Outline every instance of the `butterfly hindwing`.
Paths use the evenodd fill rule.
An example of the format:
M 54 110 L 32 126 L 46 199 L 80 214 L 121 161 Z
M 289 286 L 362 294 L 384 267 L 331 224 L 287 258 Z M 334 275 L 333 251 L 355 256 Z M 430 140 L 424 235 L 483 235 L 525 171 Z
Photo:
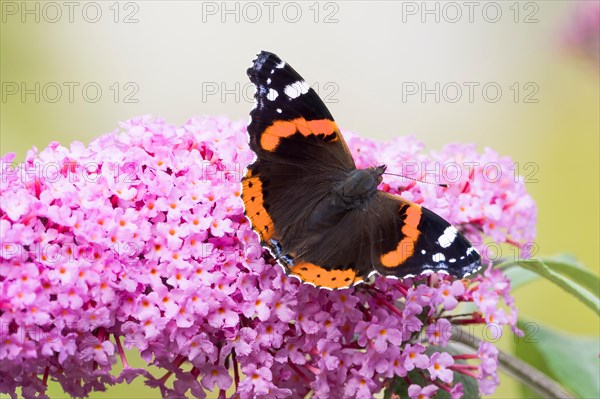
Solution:
M 426 208 L 402 199 L 397 196 L 382 192 L 378 192 L 377 197 L 384 200 L 379 202 L 381 208 L 386 208 L 388 213 L 395 214 L 383 220 L 376 218 L 372 223 L 379 223 L 382 237 L 394 236 L 394 240 L 383 240 L 374 267 L 380 274 L 398 277 L 415 276 L 429 272 L 438 272 L 462 277 L 477 271 L 481 266 L 480 257 L 477 251 L 465 237 L 454 227 L 438 215 Z
M 326 281 L 325 278 L 335 278 L 340 271 L 346 273 L 353 283 L 362 281 L 375 271 L 383 275 L 400 278 L 414 276 L 429 272 L 439 272 L 462 277 L 479 269 L 481 265 L 479 255 L 476 250 L 463 235 L 442 218 L 425 208 L 384 192 L 379 191 L 372 200 L 367 209 L 355 209 L 348 212 L 334 225 L 315 234 L 310 234 L 302 252 L 293 254 L 294 261 L 299 264 L 321 265 L 320 269 L 333 270 L 337 273 L 322 274 L 317 285 L 336 288 L 339 279 Z M 301 272 L 300 267 L 292 267 L 293 272 Z M 301 276 L 315 280 L 316 275 Z

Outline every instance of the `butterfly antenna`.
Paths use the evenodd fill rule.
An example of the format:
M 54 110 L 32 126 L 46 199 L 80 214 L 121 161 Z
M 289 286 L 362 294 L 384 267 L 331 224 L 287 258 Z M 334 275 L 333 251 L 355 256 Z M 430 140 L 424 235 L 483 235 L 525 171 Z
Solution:
M 439 186 L 440 187 L 447 188 L 450 186 L 447 184 L 441 183 L 437 183 L 429 182 L 414 178 L 399 174 L 389 173 L 390 172 L 385 172 L 382 174 L 388 175 L 392 175 L 400 177 L 418 182 L 426 184 L 431 184 Z

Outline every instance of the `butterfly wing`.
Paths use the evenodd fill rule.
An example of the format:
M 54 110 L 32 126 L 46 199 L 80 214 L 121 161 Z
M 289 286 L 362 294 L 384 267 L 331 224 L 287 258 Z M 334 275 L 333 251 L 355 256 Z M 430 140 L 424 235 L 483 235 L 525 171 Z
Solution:
M 381 238 L 385 237 L 376 248 L 375 268 L 380 274 L 402 278 L 432 272 L 444 273 L 460 278 L 473 273 L 481 268 L 481 258 L 475 247 L 454 227 L 441 217 L 428 209 L 391 194 L 379 191 L 376 196 L 376 200 L 372 205 L 371 217 L 369 223 L 380 225 L 379 234 Z M 384 219 L 380 220 L 379 214 L 383 214 Z
M 293 68 L 274 54 L 262 51 L 247 72 L 251 81 L 256 87 L 256 104 L 250 115 L 248 130 L 250 147 L 257 155 L 256 160 L 248 167 L 248 171 L 242 182 L 242 198 L 244 202 L 246 215 L 259 235 L 262 243 L 283 263 L 287 253 L 294 252 L 304 234 L 304 224 L 310 212 L 329 192 L 337 180 L 349 171 L 355 169 L 355 164 L 336 123 L 319 97 Z
M 248 127 L 251 148 L 257 155 L 259 160 L 269 160 L 275 162 L 300 164 L 307 169 L 324 170 L 335 169 L 345 171 L 355 169 L 355 164 L 346 144 L 330 112 L 317 94 L 291 66 L 272 53 L 262 51 L 253 62 L 253 66 L 247 70 L 247 74 L 256 87 L 255 97 L 256 101 L 255 107 L 250 113 L 250 121 Z
M 432 211 L 394 195 L 379 191 L 366 209 L 355 209 L 345 214 L 338 223 L 314 236 L 307 250 L 294 256 L 295 263 L 291 268 L 292 273 L 297 274 L 305 281 L 324 287 L 339 288 L 358 283 L 371 273 L 375 271 L 383 275 L 400 278 L 414 276 L 431 272 L 441 272 L 460 278 L 481 269 L 480 254 L 458 230 Z M 323 269 L 336 272 L 323 273 Z

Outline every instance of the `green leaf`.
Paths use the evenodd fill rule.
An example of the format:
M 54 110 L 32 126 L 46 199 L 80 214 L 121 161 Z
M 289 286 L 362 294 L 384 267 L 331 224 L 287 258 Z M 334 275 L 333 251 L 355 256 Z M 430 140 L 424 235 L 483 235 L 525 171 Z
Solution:
M 525 331 L 526 335 L 516 341 L 516 355 L 525 361 L 559 382 L 578 397 L 585 398 L 600 398 L 600 360 L 598 356 L 600 349 L 600 343 L 597 338 L 564 334 L 533 322 L 520 321 L 519 326 Z M 539 397 L 531 392 L 526 390 L 527 397 Z
M 514 265 L 518 265 L 529 271 L 534 272 L 556 284 L 580 300 L 598 314 L 600 314 L 600 278 L 570 258 L 563 256 L 552 258 L 524 260 L 518 261 L 512 264 L 505 264 L 498 266 L 504 270 L 506 270 Z
M 579 263 L 573 258 L 561 256 L 544 259 L 547 266 L 567 277 L 568 277 L 593 293 L 598 297 L 600 296 L 600 279 Z
M 549 369 L 538 347 L 527 340 L 531 331 L 535 332 L 535 323 L 533 326 L 529 323 L 518 322 L 519 326 L 525 333 L 525 337 L 517 338 L 514 355 L 526 362 L 546 375 L 556 381 L 556 377 Z M 522 398 L 537 399 L 546 399 L 544 397 L 524 383 L 521 383 Z
M 512 267 L 505 270 L 504 273 L 511 281 L 511 289 L 516 289 L 540 278 L 540 276 L 536 273 L 528 270 L 521 267 Z

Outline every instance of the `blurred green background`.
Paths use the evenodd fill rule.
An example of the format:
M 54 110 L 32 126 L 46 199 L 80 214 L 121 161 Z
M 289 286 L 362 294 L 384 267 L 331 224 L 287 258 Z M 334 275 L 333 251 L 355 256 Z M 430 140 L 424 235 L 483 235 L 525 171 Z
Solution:
M 434 150 L 450 142 L 474 142 L 508 156 L 521 165 L 521 174 L 529 174 L 528 190 L 539 205 L 538 237 L 536 241 L 541 256 L 569 251 L 598 275 L 599 271 L 599 108 L 598 41 L 586 42 L 581 13 L 590 2 L 554 1 L 513 1 L 458 3 L 373 1 L 248 3 L 242 2 L 159 1 L 57 2 L 26 2 L 2 1 L 1 54 L 0 153 L 16 152 L 19 161 L 33 145 L 41 149 L 54 140 L 66 145 L 75 140 L 86 142 L 117 127 L 118 122 L 147 112 L 179 125 L 192 115 L 219 114 L 246 119 L 252 104 L 245 71 L 258 50 L 272 50 L 295 67 L 316 88 L 341 126 L 365 137 L 383 139 L 412 133 Z M 522 316 L 571 333 L 600 336 L 597 315 L 548 282 L 537 281 L 514 293 Z M 158 397 L 159 393 L 137 384 L 113 388 L 95 398 Z M 494 398 L 515 398 L 521 395 L 518 385 L 505 376 Z M 52 386 L 51 397 L 64 397 L 58 386 Z M 511 351 L 510 337 L 500 345 Z M 434 90 L 423 99 L 421 88 Z M 420 91 L 412 96 L 406 89 L 417 87 Z M 462 96 L 457 100 L 456 86 L 462 88 Z

